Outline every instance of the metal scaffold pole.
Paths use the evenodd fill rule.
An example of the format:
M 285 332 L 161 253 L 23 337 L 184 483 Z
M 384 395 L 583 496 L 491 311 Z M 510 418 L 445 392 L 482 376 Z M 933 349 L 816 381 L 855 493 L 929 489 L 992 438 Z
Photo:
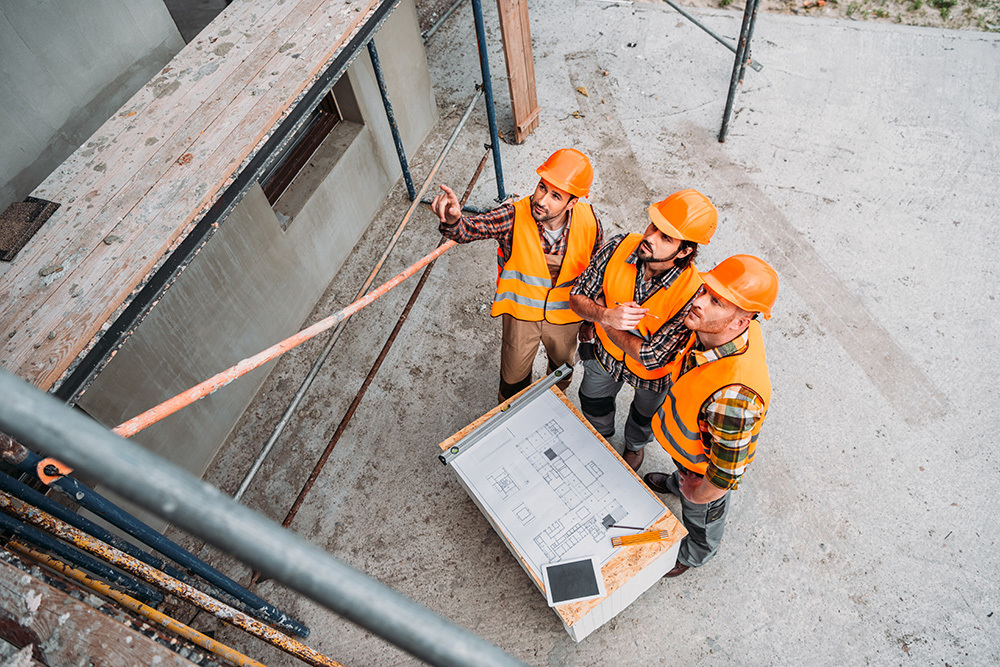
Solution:
M 238 558 L 265 575 L 315 601 L 430 664 L 460 667 L 472 664 L 485 667 L 524 664 L 478 636 L 351 567 L 171 463 L 122 438 L 9 373 L 0 370 L 0 430 L 22 442 L 88 474 L 117 493 L 183 529 Z
M 473 10 L 484 93 L 486 98 L 487 116 L 489 127 L 492 153 L 498 191 L 497 202 L 506 199 L 499 146 L 500 141 L 497 128 L 492 87 L 481 0 L 472 0 L 472 6 Z

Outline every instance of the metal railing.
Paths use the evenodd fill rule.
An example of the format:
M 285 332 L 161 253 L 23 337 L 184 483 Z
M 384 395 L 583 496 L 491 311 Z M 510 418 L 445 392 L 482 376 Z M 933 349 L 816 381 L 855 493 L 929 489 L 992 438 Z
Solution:
M 242 560 L 250 566 L 425 661 L 435 665 L 464 666 L 523 665 L 518 660 L 473 633 L 360 572 L 167 461 L 122 438 L 6 371 L 0 371 L 0 429 L 20 442 L 88 474 L 117 493 L 179 527 Z

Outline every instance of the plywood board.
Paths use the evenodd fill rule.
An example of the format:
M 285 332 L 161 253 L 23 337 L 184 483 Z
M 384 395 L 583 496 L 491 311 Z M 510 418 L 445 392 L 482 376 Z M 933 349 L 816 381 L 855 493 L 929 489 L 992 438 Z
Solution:
M 0 365 L 46 390 L 56 384 L 213 205 L 301 98 L 382 2 L 378 0 L 290 0 L 286 2 L 238 3 L 227 9 L 34 192 L 62 205 L 0 277 L 0 320 L 5 324 L 0 341 Z
M 481 417 L 439 445 L 444 453 L 457 446 L 463 450 L 451 462 L 462 484 L 537 587 L 542 590 L 538 559 L 547 557 L 550 561 L 600 552 L 606 597 L 554 607 L 561 620 L 577 641 L 622 610 L 673 565 L 676 548 L 687 531 L 556 386 L 532 402 L 534 410 L 517 407 L 516 428 L 493 428 L 491 434 L 465 450 L 462 442 L 507 411 L 531 390 L 527 389 Z M 534 512 L 545 513 L 544 503 L 548 494 L 562 500 L 557 492 L 544 491 L 518 509 L 516 485 L 531 477 L 531 468 L 553 483 L 572 482 L 576 489 L 564 489 L 572 497 L 573 509 L 564 513 L 565 504 L 556 511 L 561 522 L 576 520 L 576 525 L 518 524 Z M 633 506 L 638 508 L 626 524 L 668 531 L 671 539 L 632 547 L 611 548 L 611 538 L 629 531 L 603 529 L 603 517 L 589 510 L 580 515 L 579 510 L 589 502 L 608 507 L 604 490 L 622 504 L 619 513 L 626 517 Z M 554 543 L 574 536 L 580 539 L 560 554 L 552 551 Z M 656 508 L 654 513 L 642 519 L 647 502 Z M 579 444 L 588 439 L 600 450 Z M 576 633 L 572 629 L 577 623 L 587 628 Z M 505 449 L 492 459 L 491 449 Z M 597 482 L 607 474 L 607 485 Z M 475 453 L 479 446 L 485 447 L 485 453 Z M 462 465 L 462 457 L 468 456 L 468 465 Z M 506 493 L 511 499 L 498 501 Z M 612 513 L 616 522 L 625 521 Z M 558 466 L 549 462 L 563 459 Z M 591 537 L 600 532 L 598 542 Z

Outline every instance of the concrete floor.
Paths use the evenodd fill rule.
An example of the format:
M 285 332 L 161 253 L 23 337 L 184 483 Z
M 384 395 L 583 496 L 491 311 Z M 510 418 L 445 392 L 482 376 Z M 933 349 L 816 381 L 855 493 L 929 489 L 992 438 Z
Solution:
M 1000 35 L 761 14 L 753 51 L 765 69 L 747 74 L 725 145 L 716 141 L 732 63 L 732 54 L 666 6 L 587 0 L 530 3 L 542 125 L 522 146 L 502 145 L 507 190 L 527 195 L 535 184 L 534 168 L 556 147 L 575 146 L 591 155 L 597 172 L 592 201 L 609 233 L 644 228 L 646 204 L 680 188 L 696 187 L 710 196 L 721 211 L 720 230 L 699 261 L 704 270 L 737 251 L 760 255 L 776 266 L 783 283 L 774 318 L 763 325 L 775 395 L 755 461 L 737 493 L 722 551 L 709 565 L 658 585 L 581 644 L 574 643 L 448 469 L 436 461 L 437 444 L 495 405 L 500 326 L 487 316 L 494 276 L 494 245 L 483 243 L 451 249 L 437 264 L 397 341 L 291 528 L 348 562 L 534 665 L 763 664 L 987 665 L 1000 662 L 998 453 L 993 441 L 1000 401 L 988 385 L 997 368 L 997 279 L 1000 142 Z M 355 394 L 416 281 L 411 281 L 355 316 L 296 417 L 245 497 L 249 505 L 280 521 Z M 479 79 L 471 12 L 465 4 L 427 45 L 442 120 L 411 165 L 418 181 L 426 174 Z M 207 476 L 222 488 L 233 491 L 323 344 L 318 340 L 284 356 Z M 258 587 L 313 627 L 309 645 L 348 665 L 409 665 L 416 660 L 270 581 Z M 408 205 L 399 186 L 313 313 L 312 322 L 350 302 Z M 459 189 L 469 180 L 487 138 L 481 105 L 437 179 Z M 426 209 L 414 217 L 382 274 L 380 282 L 435 247 L 437 223 Z M 501 129 L 512 127 L 495 8 L 485 3 Z M 270 665 L 299 663 L 229 628 L 217 636 Z M 697 11 L 705 23 L 733 39 L 741 16 L 729 11 Z M 471 201 L 486 206 L 497 191 L 487 170 Z M 663 451 L 652 446 L 642 473 L 667 464 Z

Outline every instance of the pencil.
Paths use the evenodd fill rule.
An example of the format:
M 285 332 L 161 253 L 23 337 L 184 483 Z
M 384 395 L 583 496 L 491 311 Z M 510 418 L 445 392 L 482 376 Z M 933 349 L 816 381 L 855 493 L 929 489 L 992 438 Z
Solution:
M 650 313 L 647 313 L 645 316 L 651 317 L 655 319 L 662 319 L 658 316 Z M 626 305 L 624 304 L 616 301 L 615 304 L 619 306 Z

